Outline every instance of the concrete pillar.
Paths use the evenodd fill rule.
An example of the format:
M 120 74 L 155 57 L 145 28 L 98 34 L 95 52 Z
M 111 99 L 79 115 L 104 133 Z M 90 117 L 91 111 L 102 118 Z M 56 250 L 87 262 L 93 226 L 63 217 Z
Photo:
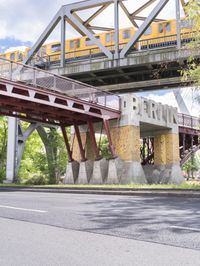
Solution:
M 165 133 L 167 134 L 163 134 L 155 136 L 154 141 L 154 163 L 157 165 L 164 165 L 175 164 L 179 164 L 180 159 L 179 158 L 179 135 L 174 133 Z
M 139 127 L 131 125 L 127 125 L 129 126 L 116 127 L 111 129 L 111 134 L 112 140 L 116 150 L 116 152 L 118 156 L 121 160 L 128 161 L 140 161 L 140 131 Z
M 146 183 L 146 179 L 140 162 L 140 130 L 139 126 L 129 125 L 125 125 L 127 126 L 115 127 L 111 129 L 111 134 L 112 140 L 116 150 L 116 154 L 117 154 L 119 159 L 117 165 L 116 164 L 119 180 L 119 182 L 124 184 L 133 183 Z
M 153 175 L 156 173 L 159 174 L 159 183 L 166 183 L 179 184 L 183 182 L 184 180 L 180 166 L 179 149 L 179 137 L 178 133 L 167 132 L 159 135 L 156 135 L 154 139 L 154 163 L 155 165 Z
M 18 131 L 18 119 L 10 117 L 8 119 L 8 135 L 7 154 L 7 159 L 6 174 L 6 178 L 5 183 L 10 183 L 14 182 L 15 177 L 16 159 L 17 158 L 16 155 L 17 141 Z

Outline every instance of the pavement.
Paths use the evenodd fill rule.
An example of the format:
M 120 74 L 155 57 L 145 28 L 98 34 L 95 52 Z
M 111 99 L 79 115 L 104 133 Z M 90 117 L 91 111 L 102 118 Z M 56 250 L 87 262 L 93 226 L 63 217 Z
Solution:
M 131 265 L 138 266 L 174 266 L 179 265 L 200 266 L 200 198 L 173 197 L 133 196 L 77 194 L 38 192 L 8 191 L 0 191 L 0 266 L 59 265 L 65 265 L 69 266 L 84 265 L 91 266 L 96 265 L 103 266 L 118 265 L 127 266 Z

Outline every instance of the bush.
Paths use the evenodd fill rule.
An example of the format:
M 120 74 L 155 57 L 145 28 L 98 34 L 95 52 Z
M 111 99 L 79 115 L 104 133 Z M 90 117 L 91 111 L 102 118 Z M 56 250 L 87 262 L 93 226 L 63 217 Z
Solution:
M 23 180 L 23 184 L 28 185 L 44 185 L 48 184 L 48 178 L 46 176 L 42 175 L 37 175 L 35 174 L 31 176 L 25 180 Z

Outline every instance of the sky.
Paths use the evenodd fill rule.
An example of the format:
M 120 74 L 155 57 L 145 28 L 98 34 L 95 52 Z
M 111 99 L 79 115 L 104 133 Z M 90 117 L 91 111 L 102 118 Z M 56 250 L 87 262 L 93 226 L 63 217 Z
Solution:
M 37 40 L 61 6 L 64 5 L 80 1 L 81 0 L 40 0 L 42 1 L 34 0 L 0 0 L 0 53 L 19 49 L 23 50 L 27 47 L 31 47 Z M 157 101 L 176 106 L 176 102 L 173 96 L 173 92 L 168 90 L 160 91 L 145 93 L 145 97 L 151 98 Z M 111 14 L 113 13 L 113 7 L 109 7 L 105 12 L 94 21 L 94 25 L 113 27 L 113 22 Z M 159 18 L 166 19 L 175 18 L 175 0 L 170 0 L 163 10 L 158 16 Z M 186 100 L 186 103 L 192 115 L 199 115 L 199 107 L 195 101 L 195 97 L 192 93 L 186 98 L 183 93 L 188 94 L 187 90 L 183 90 L 182 94 Z M 139 6 L 147 2 L 147 0 L 127 0 L 123 2 L 131 13 Z M 60 29 L 58 25 L 46 42 L 56 41 L 60 39 Z M 124 15 L 122 10 L 120 10 L 120 27 L 126 27 L 131 26 L 129 20 Z M 71 38 L 80 36 L 69 26 L 67 26 L 66 33 L 67 38 Z M 140 14 L 146 16 L 158 2 L 157 1 Z M 90 12 L 84 12 L 86 11 L 78 13 L 84 19 L 90 16 Z M 181 15 L 183 15 L 183 11 L 181 11 Z

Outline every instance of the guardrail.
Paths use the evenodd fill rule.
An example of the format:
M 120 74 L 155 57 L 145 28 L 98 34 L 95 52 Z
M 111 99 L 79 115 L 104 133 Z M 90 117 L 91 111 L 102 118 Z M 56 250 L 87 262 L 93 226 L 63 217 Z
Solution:
M 184 114 L 179 113 L 178 116 L 178 120 L 179 126 L 188 128 L 200 130 L 200 118 L 195 117 Z
M 48 90 L 61 93 L 71 97 L 76 97 L 80 99 L 84 100 L 113 109 L 120 110 L 120 97 L 117 95 L 97 89 L 97 88 L 65 77 L 56 75 L 44 70 L 34 67 L 22 64 L 23 63 L 14 62 L 6 59 L 0 58 L 0 78 L 2 78 L 17 82 L 21 82 Z

